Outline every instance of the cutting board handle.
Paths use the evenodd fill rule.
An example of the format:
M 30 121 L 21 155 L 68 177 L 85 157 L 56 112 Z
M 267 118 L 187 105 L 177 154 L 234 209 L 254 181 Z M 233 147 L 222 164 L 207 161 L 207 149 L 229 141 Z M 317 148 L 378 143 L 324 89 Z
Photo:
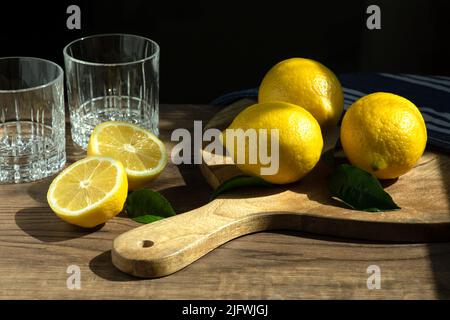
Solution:
M 271 223 L 270 215 L 262 214 L 253 215 L 251 210 L 258 210 L 241 200 L 236 199 L 231 203 L 222 199 L 217 199 L 204 206 L 186 213 L 178 215 L 136 228 L 121 235 L 114 240 L 112 252 L 112 261 L 115 266 L 122 271 L 135 276 L 149 278 L 160 277 L 178 271 L 225 242 L 246 234 L 271 229 Z

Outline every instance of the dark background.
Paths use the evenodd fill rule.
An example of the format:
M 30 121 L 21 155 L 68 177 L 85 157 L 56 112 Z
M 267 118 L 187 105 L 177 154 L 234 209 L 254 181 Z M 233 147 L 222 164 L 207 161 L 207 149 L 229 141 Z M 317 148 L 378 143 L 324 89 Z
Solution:
M 86 35 L 117 32 L 139 34 L 157 41 L 161 47 L 160 73 L 161 99 L 162 103 L 207 103 L 219 95 L 234 90 L 256 87 L 267 70 L 278 61 L 295 56 L 312 58 L 323 63 L 337 73 L 374 71 L 450 75 L 450 27 L 450 1 L 402 0 L 316 1 L 288 1 L 284 0 L 258 1 L 219 1 L 215 0 L 165 1 L 141 0 L 109 1 L 102 0 L 80 1 L 2 1 L 0 12 L 0 56 L 20 55 L 41 57 L 63 64 L 62 47 L 72 40 Z M 66 9 L 71 3 L 81 6 L 82 30 L 67 30 L 66 25 Z M 377 4 L 381 7 L 382 29 L 370 31 L 366 27 L 366 7 L 371 4 Z

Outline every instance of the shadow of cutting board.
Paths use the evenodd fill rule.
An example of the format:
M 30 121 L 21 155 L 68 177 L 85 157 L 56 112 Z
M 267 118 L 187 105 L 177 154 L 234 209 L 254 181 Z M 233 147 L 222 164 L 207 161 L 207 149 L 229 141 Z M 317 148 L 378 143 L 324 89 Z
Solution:
M 176 272 L 222 244 L 240 236 L 260 231 L 278 229 L 299 230 L 314 233 L 342 237 L 382 241 L 409 242 L 450 241 L 450 156 L 436 151 L 427 151 L 413 170 L 395 181 L 385 182 L 385 188 L 402 209 L 397 211 L 370 213 L 347 209 L 330 197 L 326 185 L 326 178 L 331 170 L 321 161 L 311 173 L 297 183 L 273 188 L 243 188 L 226 193 L 204 206 L 189 212 L 136 228 L 117 237 L 114 242 L 112 252 L 112 260 L 115 266 L 126 273 L 141 277 L 160 277 Z M 223 163 L 223 159 L 219 158 L 201 165 L 201 171 L 208 182 L 214 188 L 230 178 L 241 173 L 235 166 Z M 225 129 L 236 115 L 253 101 L 244 100 L 223 109 L 212 118 L 205 128 Z M 338 129 L 336 128 L 325 135 L 324 151 L 334 146 L 338 136 Z

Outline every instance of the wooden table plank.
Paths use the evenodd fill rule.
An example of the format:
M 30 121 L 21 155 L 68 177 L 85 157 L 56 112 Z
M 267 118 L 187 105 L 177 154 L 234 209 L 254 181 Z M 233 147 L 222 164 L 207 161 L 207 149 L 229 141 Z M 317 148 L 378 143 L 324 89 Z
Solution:
M 353 240 L 338 239 L 291 232 L 263 233 L 246 236 L 226 244 L 179 272 L 165 278 L 146 280 L 137 279 L 122 273 L 114 268 L 110 260 L 110 252 L 112 241 L 116 236 L 138 225 L 121 214 L 97 230 L 83 230 L 59 220 L 49 209 L 45 197 L 50 179 L 34 183 L 15 185 L 0 185 L 0 299 L 7 299 L 248 299 L 293 299 L 338 298 L 342 299 L 369 298 L 426 298 L 450 298 L 450 243 L 418 244 L 391 244 L 360 242 Z M 162 192 L 172 203 L 177 212 L 184 212 L 205 204 L 211 191 L 201 175 L 197 166 L 189 165 L 175 166 L 171 164 L 154 184 L 153 188 Z M 161 110 L 161 136 L 170 150 L 173 145 L 169 140 L 172 129 L 182 127 L 192 129 L 193 120 L 208 120 L 217 109 L 210 106 L 180 105 L 162 105 Z M 69 290 L 66 285 L 67 276 L 66 270 L 69 265 L 78 265 L 81 270 L 81 290 Z M 368 290 L 366 283 L 368 276 L 366 270 L 369 265 L 378 265 L 381 269 L 381 290 Z M 68 158 L 70 163 L 83 156 L 84 152 L 72 146 L 68 141 Z

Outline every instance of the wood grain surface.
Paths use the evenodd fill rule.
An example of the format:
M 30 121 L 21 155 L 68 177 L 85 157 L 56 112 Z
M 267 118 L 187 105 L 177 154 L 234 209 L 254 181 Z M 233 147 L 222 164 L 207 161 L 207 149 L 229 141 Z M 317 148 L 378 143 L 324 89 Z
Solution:
M 251 233 L 270 230 L 294 230 L 326 235 L 368 240 L 415 242 L 450 241 L 450 195 L 446 188 L 446 181 L 450 181 L 450 157 L 443 153 L 428 151 L 419 161 L 413 170 L 394 181 L 384 181 L 388 190 L 402 210 L 377 213 L 370 213 L 348 209 L 329 195 L 326 178 L 331 172 L 331 168 L 320 161 L 310 174 L 297 183 L 268 188 L 249 188 L 234 190 L 220 196 L 203 207 L 126 232 L 115 239 L 112 251 L 112 263 L 122 271 L 136 276 L 150 278 L 165 276 L 181 269 L 226 242 Z M 211 186 L 215 188 L 225 181 L 235 176 L 244 175 L 233 164 L 225 164 L 225 157 L 219 155 L 212 161 L 206 162 L 207 154 L 203 148 L 203 162 L 200 166 L 203 175 Z M 237 114 L 254 102 L 248 101 L 239 101 L 234 105 L 224 108 L 209 121 L 206 127 L 223 130 L 230 124 Z M 334 147 L 339 135 L 339 128 L 327 129 L 324 138 L 324 152 Z
M 168 277 L 145 280 L 133 277 L 119 271 L 112 265 L 110 252 L 113 239 L 122 233 L 140 225 L 121 215 L 95 230 L 84 230 L 70 225 L 58 219 L 50 210 L 44 198 L 51 178 L 39 182 L 16 185 L 0 185 L 0 299 L 289 299 L 383 299 L 450 298 L 450 242 L 409 244 L 375 242 L 319 236 L 301 232 L 268 232 L 249 235 L 227 243 L 180 271 Z M 193 165 L 170 166 L 152 186 L 156 190 L 161 191 L 171 202 L 177 212 L 186 212 L 206 204 L 212 190 L 202 177 L 198 167 Z M 161 110 L 161 136 L 170 151 L 173 144 L 169 141 L 172 129 L 181 127 L 192 129 L 193 120 L 208 120 L 217 111 L 217 107 L 188 105 L 162 105 Z M 371 290 L 367 289 L 367 268 L 371 265 L 378 265 L 381 270 L 381 290 Z M 66 271 L 71 264 L 81 268 L 81 289 L 69 290 L 65 282 L 69 276 Z M 84 152 L 72 147 L 68 141 L 68 157 L 69 163 L 84 156 Z M 450 181 L 446 181 L 446 189 L 450 191 Z

